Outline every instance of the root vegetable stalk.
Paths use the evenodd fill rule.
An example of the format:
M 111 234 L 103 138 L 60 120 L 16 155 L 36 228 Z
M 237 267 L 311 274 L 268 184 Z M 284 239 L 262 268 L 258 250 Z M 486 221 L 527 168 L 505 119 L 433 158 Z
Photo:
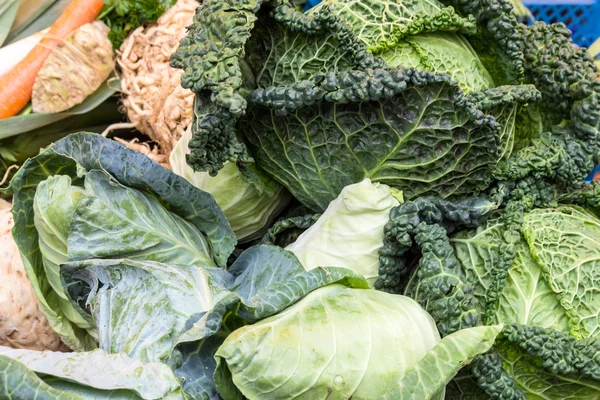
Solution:
M 38 74 L 33 87 L 32 106 L 34 112 L 57 113 L 68 109 L 82 102 L 90 95 L 99 88 L 113 70 L 114 66 L 112 45 L 108 37 L 109 28 L 102 21 L 95 21 L 80 27 L 59 44 L 47 59 Z

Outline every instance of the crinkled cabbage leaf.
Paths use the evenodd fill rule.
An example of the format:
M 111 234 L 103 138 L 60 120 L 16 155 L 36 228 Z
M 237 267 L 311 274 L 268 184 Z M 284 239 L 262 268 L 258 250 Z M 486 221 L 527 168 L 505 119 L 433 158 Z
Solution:
M 600 294 L 595 289 L 598 273 L 600 246 L 600 219 L 591 212 L 575 206 L 561 206 L 548 209 L 535 209 L 525 214 L 522 225 L 522 235 L 514 242 L 501 217 L 494 218 L 475 231 L 464 231 L 454 236 L 452 240 L 457 256 L 473 288 L 482 308 L 487 307 L 488 323 L 516 324 L 527 327 L 549 329 L 565 336 L 560 347 L 552 347 L 548 344 L 548 359 L 544 361 L 528 353 L 536 346 L 526 343 L 516 344 L 502 339 L 496 346 L 505 368 L 528 398 L 561 398 L 594 399 L 600 397 L 600 385 L 587 374 L 585 363 L 582 373 L 560 374 L 561 368 L 555 363 L 562 358 L 568 359 L 570 350 L 567 344 L 572 342 L 574 347 L 589 346 L 590 351 L 598 345 L 593 341 L 600 338 L 598 328 Z M 498 282 L 496 266 L 504 264 L 503 258 L 512 253 L 514 258 L 508 268 L 505 282 L 499 289 L 498 297 L 490 295 L 497 289 L 493 282 Z M 540 343 L 550 340 L 540 331 L 537 339 Z M 578 339 L 586 339 L 591 341 L 577 344 Z M 491 297 L 495 297 L 492 303 L 487 300 Z M 547 368 L 556 368 L 554 373 Z M 588 368 L 594 368 L 591 361 Z

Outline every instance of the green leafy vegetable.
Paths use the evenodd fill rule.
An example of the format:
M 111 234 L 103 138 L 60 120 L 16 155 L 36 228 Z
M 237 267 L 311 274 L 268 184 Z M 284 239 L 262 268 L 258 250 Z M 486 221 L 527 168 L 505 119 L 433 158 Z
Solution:
M 211 196 L 193 187 L 186 181 L 141 154 L 98 135 L 77 134 L 57 142 L 34 158 L 26 162 L 13 179 L 9 188 L 14 194 L 13 211 L 15 222 L 14 238 L 24 257 L 25 269 L 32 283 L 42 311 L 66 344 L 76 350 L 89 350 L 95 347 L 93 327 L 89 327 L 89 319 L 77 304 L 79 296 L 71 302 L 59 282 L 61 264 L 70 261 L 94 258 L 114 258 L 129 257 L 140 260 L 166 261 L 224 267 L 235 243 L 235 237 L 227 221 Z M 61 199 L 69 193 L 75 193 L 70 204 Z
M 568 397 L 586 399 L 596 398 L 599 394 L 598 376 L 594 371 L 599 367 L 596 360 L 587 358 L 599 345 L 597 293 L 592 289 L 595 285 L 596 254 L 600 246 L 596 239 L 600 233 L 600 220 L 594 214 L 574 206 L 562 206 L 551 209 L 534 209 L 523 216 L 520 236 L 507 242 L 509 229 L 505 218 L 497 216 L 475 231 L 462 231 L 451 239 L 456 253 L 482 307 L 482 312 L 489 316 L 486 323 L 507 325 L 496 347 L 506 369 L 526 396 L 535 398 L 542 390 L 548 398 Z M 512 253 L 513 257 L 508 260 L 506 276 L 500 288 L 493 287 L 498 279 L 492 273 L 496 264 L 506 264 L 505 256 Z
M 226 162 L 255 163 L 291 191 L 294 197 L 313 210 L 321 212 L 346 186 L 368 178 L 401 190 L 409 200 L 424 196 L 458 199 L 481 192 L 500 197 L 498 204 L 527 197 L 537 206 L 552 206 L 561 194 L 577 186 L 599 160 L 596 145 L 599 129 L 597 72 L 589 55 L 573 46 L 565 26 L 536 23 L 529 28 L 519 24 L 507 0 L 455 1 L 385 1 L 325 0 L 305 14 L 298 13 L 290 2 L 257 0 L 245 2 L 207 0 L 198 10 L 192 26 L 172 59 L 172 66 L 183 69 L 182 85 L 196 93 L 188 162 L 192 168 L 215 175 Z
M 18 399 L 34 398 L 63 399 L 113 398 L 126 399 L 155 399 L 160 398 L 183 399 L 179 382 L 167 366 L 159 363 L 145 364 L 121 354 L 108 354 L 101 350 L 79 353 L 43 352 L 28 350 L 17 350 L 0 347 L 0 364 L 12 370 L 2 375 L 11 379 L 0 387 L 0 395 Z M 33 393 L 38 392 L 38 397 Z
M 383 247 L 384 225 L 388 222 L 390 211 L 401 203 L 403 194 L 382 184 L 372 183 L 367 179 L 359 183 L 347 186 L 312 226 L 298 237 L 296 241 L 285 248 L 297 256 L 300 261 L 307 270 L 324 266 L 334 266 L 347 268 L 365 277 L 372 287 L 378 277 L 379 261 L 379 250 Z
M 135 29 L 147 23 L 155 22 L 164 12 L 175 4 L 175 0 L 146 0 L 142 1 L 120 0 L 104 0 L 105 6 L 99 18 L 110 27 L 109 37 L 115 49 L 119 48 L 126 37 Z
M 462 331 L 441 341 L 433 320 L 416 302 L 404 296 L 392 295 L 372 290 L 360 290 L 338 285 L 331 285 L 313 292 L 287 310 L 270 318 L 234 331 L 216 352 L 217 370 L 215 376 L 219 392 L 225 399 L 240 398 L 229 395 L 233 384 L 248 399 L 303 398 L 309 399 L 339 398 L 442 399 L 445 385 L 463 364 L 479 353 L 486 351 L 492 344 L 501 327 L 488 327 Z M 420 376 L 425 370 L 427 377 Z
M 189 127 L 177 143 L 170 156 L 170 162 L 174 172 L 185 178 L 196 187 L 213 195 L 217 203 L 224 213 L 241 243 L 259 238 L 278 215 L 281 210 L 287 205 L 290 199 L 289 193 L 280 185 L 273 181 L 269 182 L 269 186 L 260 191 L 246 180 L 244 176 L 237 166 L 229 163 L 214 177 L 204 172 L 194 172 L 186 162 L 186 157 L 189 152 L 188 144 L 191 138 L 191 127 Z

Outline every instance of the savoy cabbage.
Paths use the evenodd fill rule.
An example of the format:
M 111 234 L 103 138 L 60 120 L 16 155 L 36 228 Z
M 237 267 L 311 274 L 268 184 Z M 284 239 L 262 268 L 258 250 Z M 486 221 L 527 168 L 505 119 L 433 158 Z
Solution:
M 519 24 L 511 12 L 512 6 L 503 0 L 457 1 L 386 1 L 326 0 L 306 14 L 299 13 L 286 1 L 207 1 L 199 8 L 189 32 L 172 58 L 172 65 L 183 69 L 182 85 L 196 92 L 188 163 L 197 170 L 216 174 L 227 161 L 244 165 L 255 164 L 289 189 L 293 196 L 315 211 L 323 211 L 345 186 L 368 178 L 402 190 L 408 200 L 427 194 L 450 199 L 498 189 L 505 198 L 521 183 L 517 195 L 527 191 L 541 203 L 556 199 L 549 186 L 564 190 L 587 176 L 598 157 L 592 149 L 598 132 L 597 87 L 595 68 L 588 54 L 571 46 L 568 29 L 537 23 L 530 27 Z
M 592 213 L 576 206 L 562 206 L 548 209 L 536 209 L 524 215 L 522 226 L 522 237 L 507 247 L 503 236 L 507 231 L 506 223 L 497 215 L 475 230 L 466 230 L 452 236 L 451 241 L 466 277 L 473 289 L 486 324 L 504 324 L 508 327 L 496 345 L 505 367 L 528 398 L 533 398 L 541 389 L 547 398 L 595 399 L 600 395 L 597 372 L 598 364 L 592 355 L 600 345 L 599 310 L 600 297 L 596 291 L 600 229 L 600 219 Z M 504 264 L 505 253 L 513 253 L 512 263 L 508 265 L 505 280 L 500 280 L 492 274 L 494 264 Z M 460 390 L 460 384 L 456 383 L 456 389 Z M 504 282 L 501 286 L 497 286 L 498 281 Z

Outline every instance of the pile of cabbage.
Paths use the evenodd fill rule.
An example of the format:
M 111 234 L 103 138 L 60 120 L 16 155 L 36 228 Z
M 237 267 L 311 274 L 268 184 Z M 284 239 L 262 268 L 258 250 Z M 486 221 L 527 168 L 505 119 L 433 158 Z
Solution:
M 48 323 L 71 352 L 0 348 L 0 395 L 18 399 L 47 398 L 75 399 L 104 398 L 180 399 L 325 397 L 369 399 L 375 397 L 443 398 L 448 381 L 474 357 L 491 348 L 502 324 L 469 328 L 442 339 L 431 316 L 412 298 L 373 290 L 366 277 L 343 266 L 324 266 L 309 257 L 327 257 L 327 253 L 311 252 L 313 240 L 300 238 L 290 249 L 259 243 L 236 251 L 236 235 L 213 197 L 144 155 L 99 135 L 80 133 L 61 140 L 24 165 L 11 182 L 14 199 L 14 239 L 22 255 L 24 266 Z M 400 203 L 389 188 L 365 182 L 362 189 L 372 192 L 378 228 L 385 221 L 385 211 Z M 372 255 L 364 253 L 364 248 L 358 248 L 356 262 L 364 258 L 365 272 L 373 269 Z M 339 232 L 326 214 L 314 227 L 321 230 L 321 221 Z M 351 214 L 348 206 L 357 201 L 340 201 L 340 207 Z
M 565 26 L 536 23 L 528 27 L 517 22 L 507 1 L 327 0 L 303 15 L 287 0 L 207 0 L 197 9 L 194 21 L 170 62 L 183 70 L 182 86 L 195 94 L 192 123 L 170 154 L 171 171 L 123 145 L 96 135 L 80 133 L 61 140 L 28 161 L 15 176 L 8 191 L 13 194 L 14 238 L 47 323 L 73 353 L 0 348 L 0 397 L 18 398 L 267 399 L 597 399 L 600 395 L 600 295 L 597 288 L 600 268 L 600 191 L 597 183 L 584 184 L 584 178 L 600 160 L 600 80 L 590 54 L 573 46 Z

